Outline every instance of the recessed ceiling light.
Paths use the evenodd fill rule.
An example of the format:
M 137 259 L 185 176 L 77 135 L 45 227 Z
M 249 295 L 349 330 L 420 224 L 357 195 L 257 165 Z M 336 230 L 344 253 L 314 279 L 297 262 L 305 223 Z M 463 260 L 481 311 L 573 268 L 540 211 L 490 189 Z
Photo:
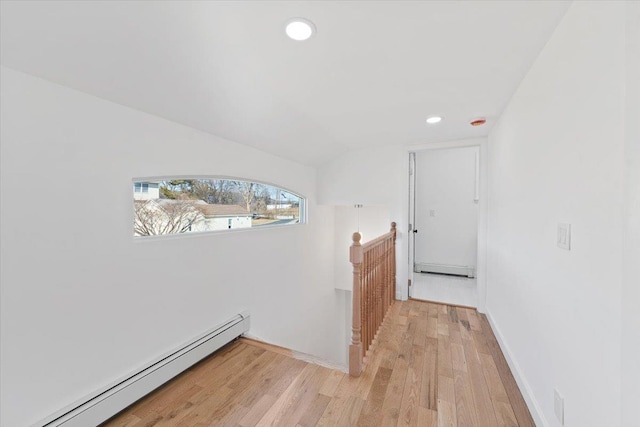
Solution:
M 438 116 L 432 116 L 428 118 L 427 117 L 426 122 L 429 124 L 434 124 L 439 123 L 442 119 L 442 117 Z
M 285 31 L 287 36 L 294 40 L 299 41 L 303 41 L 308 39 L 315 34 L 316 30 L 314 24 L 310 21 L 306 19 L 302 18 L 294 18 L 287 21 Z

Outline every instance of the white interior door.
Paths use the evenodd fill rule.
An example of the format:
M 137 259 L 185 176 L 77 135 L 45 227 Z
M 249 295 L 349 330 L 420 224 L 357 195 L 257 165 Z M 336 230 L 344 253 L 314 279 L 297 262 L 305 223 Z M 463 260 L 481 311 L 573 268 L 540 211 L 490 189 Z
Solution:
M 478 147 L 466 147 L 434 150 L 424 150 L 416 153 L 414 159 L 413 179 L 414 189 L 413 205 L 410 209 L 414 218 L 412 224 L 414 252 L 413 271 L 418 272 L 436 271 L 441 265 L 446 273 L 453 274 L 463 274 L 464 270 L 475 274 L 477 255 L 478 217 Z

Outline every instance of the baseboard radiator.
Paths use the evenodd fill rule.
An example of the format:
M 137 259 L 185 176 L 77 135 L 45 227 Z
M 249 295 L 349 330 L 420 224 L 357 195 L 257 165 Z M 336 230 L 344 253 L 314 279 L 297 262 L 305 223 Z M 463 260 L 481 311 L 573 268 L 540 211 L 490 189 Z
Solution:
M 248 312 L 243 312 L 192 340 L 187 344 L 163 356 L 154 362 L 102 389 L 49 417 L 32 427 L 79 427 L 96 426 L 110 418 L 133 403 L 201 360 L 249 330 L 250 321 Z
M 457 276 L 461 276 L 471 278 L 475 278 L 475 267 L 471 266 L 445 265 L 447 264 L 418 263 L 415 263 L 414 272 L 419 273 L 430 273 L 450 275 Z

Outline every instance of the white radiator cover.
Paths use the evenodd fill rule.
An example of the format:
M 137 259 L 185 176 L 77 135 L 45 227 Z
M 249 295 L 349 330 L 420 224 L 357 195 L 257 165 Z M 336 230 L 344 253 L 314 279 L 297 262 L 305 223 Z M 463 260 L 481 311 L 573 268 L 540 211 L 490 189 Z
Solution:
M 444 274 L 468 277 L 473 279 L 475 276 L 475 266 L 467 266 L 449 265 L 443 264 L 421 263 L 415 263 L 414 272 L 419 273 L 433 273 Z
M 73 427 L 81 427 L 96 426 L 105 421 L 196 363 L 249 330 L 250 325 L 249 312 L 243 312 L 190 341 L 189 343 L 162 356 L 155 361 L 139 370 L 97 391 L 40 422 L 32 427 L 52 427 L 56 426 Z

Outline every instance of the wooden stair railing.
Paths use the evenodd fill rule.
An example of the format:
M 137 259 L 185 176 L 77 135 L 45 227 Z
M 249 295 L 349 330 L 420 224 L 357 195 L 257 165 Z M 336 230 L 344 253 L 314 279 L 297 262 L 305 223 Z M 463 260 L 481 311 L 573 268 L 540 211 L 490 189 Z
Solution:
M 396 261 L 395 256 L 396 222 L 391 222 L 391 231 L 364 244 L 359 243 L 362 237 L 359 232 L 353 233 L 353 242 L 350 248 L 350 260 L 353 265 L 353 300 L 352 337 L 349 352 L 349 372 L 351 376 L 359 376 L 363 369 L 365 357 L 387 313 L 395 298 L 396 280 Z

